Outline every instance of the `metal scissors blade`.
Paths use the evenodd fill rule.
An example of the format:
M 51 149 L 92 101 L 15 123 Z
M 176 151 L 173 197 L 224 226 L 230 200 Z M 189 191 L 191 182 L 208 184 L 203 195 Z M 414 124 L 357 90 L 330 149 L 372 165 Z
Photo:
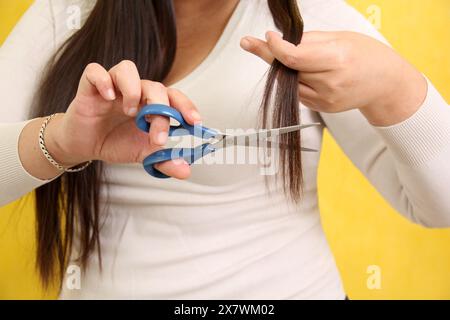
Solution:
M 278 141 L 274 141 L 269 139 L 264 139 L 262 142 L 257 139 L 252 139 L 252 140 L 244 138 L 244 139 L 240 138 L 236 140 L 231 141 L 226 139 L 222 139 L 222 140 L 213 145 L 216 150 L 232 146 L 251 147 L 256 147 L 272 149 L 279 148 L 289 148 L 289 144 Z M 302 147 L 300 151 L 309 152 L 318 152 L 318 150 L 310 148 Z
M 218 149 L 225 148 L 231 146 L 258 147 L 278 148 L 281 146 L 287 147 L 289 146 L 278 141 L 271 140 L 282 134 L 286 134 L 292 132 L 298 131 L 303 129 L 315 126 L 320 126 L 320 123 L 311 123 L 313 124 L 299 125 L 274 129 L 269 129 L 259 130 L 255 132 L 251 133 L 235 135 L 223 135 L 217 139 L 219 140 L 210 144 L 211 146 L 217 150 Z M 302 148 L 302 151 L 313 152 L 318 151 L 313 149 L 308 148 Z
M 235 135 L 229 135 L 225 137 L 247 137 L 251 140 L 256 138 L 259 139 L 267 139 L 271 137 L 279 135 L 302 130 L 311 127 L 316 126 L 320 126 L 323 124 L 319 123 L 313 123 L 309 124 L 301 125 L 296 125 L 287 127 L 272 129 L 268 129 L 258 130 L 252 133 L 247 133 Z

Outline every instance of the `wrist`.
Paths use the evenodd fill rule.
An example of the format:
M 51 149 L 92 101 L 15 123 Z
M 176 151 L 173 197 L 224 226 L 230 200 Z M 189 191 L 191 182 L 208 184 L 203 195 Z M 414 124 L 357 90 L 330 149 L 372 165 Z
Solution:
M 57 163 L 66 168 L 70 168 L 78 165 L 89 160 L 79 159 L 68 149 L 64 147 L 61 140 L 64 136 L 61 132 L 64 118 L 64 114 L 60 113 L 61 114 L 56 114 L 48 124 L 45 133 L 45 145 L 48 151 L 51 156 Z
M 427 93 L 427 82 L 424 76 L 417 70 L 408 64 L 406 62 L 404 67 L 396 72 L 396 76 L 390 83 L 390 90 L 384 90 L 374 102 L 359 110 L 365 116 L 370 123 L 375 126 L 384 127 L 395 125 L 408 119 L 418 110 L 425 100 Z

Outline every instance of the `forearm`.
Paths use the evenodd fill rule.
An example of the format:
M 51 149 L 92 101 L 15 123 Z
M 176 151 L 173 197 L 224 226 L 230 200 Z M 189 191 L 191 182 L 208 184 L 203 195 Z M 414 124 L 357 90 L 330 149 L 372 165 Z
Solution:
M 37 118 L 27 122 L 0 124 L 0 162 L 2 165 L 0 168 L 0 206 L 15 200 L 59 176 L 63 172 L 52 165 L 44 155 L 39 145 L 39 131 L 46 118 Z M 66 153 L 62 153 L 57 143 L 58 139 L 57 129 L 60 125 L 64 114 L 57 114 L 49 123 L 44 133 L 45 146 L 50 154 L 57 162 L 65 167 L 71 167 L 77 164 L 69 162 L 73 157 Z
M 0 162 L 3 166 L 0 166 L 0 206 L 4 205 L 19 198 L 59 176 L 62 172 L 50 163 L 43 153 L 39 146 L 39 131 L 45 119 L 43 118 L 37 118 L 27 122 L 0 124 Z M 61 122 L 63 115 L 59 114 L 51 120 L 46 129 L 44 135 L 46 148 L 54 159 L 59 163 L 65 167 L 71 167 L 78 163 L 71 163 L 72 156 L 61 152 L 56 142 L 58 139 L 57 129 Z

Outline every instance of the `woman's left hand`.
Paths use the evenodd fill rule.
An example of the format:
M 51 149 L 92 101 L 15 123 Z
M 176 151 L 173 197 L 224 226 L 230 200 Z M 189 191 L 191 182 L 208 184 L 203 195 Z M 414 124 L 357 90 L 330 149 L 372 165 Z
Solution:
M 301 102 L 308 107 L 316 111 L 334 113 L 356 108 L 360 110 L 371 124 L 379 126 L 389 126 L 400 122 L 408 118 L 416 112 L 425 99 L 427 92 L 427 82 L 423 75 L 388 46 L 374 39 L 359 33 L 349 32 L 308 32 L 304 34 L 301 44 L 296 46 L 284 40 L 277 32 L 267 32 L 265 41 L 251 37 L 242 38 L 241 46 L 246 50 L 258 56 L 270 64 L 275 58 L 288 67 L 299 71 L 299 97 Z

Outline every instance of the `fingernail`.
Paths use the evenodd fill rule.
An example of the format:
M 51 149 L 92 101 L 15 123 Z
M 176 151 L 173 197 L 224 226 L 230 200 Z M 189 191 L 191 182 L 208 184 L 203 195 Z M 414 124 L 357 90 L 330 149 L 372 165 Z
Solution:
M 161 132 L 157 135 L 155 143 L 156 142 L 158 145 L 162 145 L 161 146 L 166 144 L 168 139 L 168 133 L 166 132 Z
M 240 43 L 242 48 L 245 50 L 249 50 L 251 45 L 250 41 L 246 38 L 242 38 L 244 39 L 241 39 L 241 43 Z
M 135 107 L 133 107 L 129 109 L 127 113 L 128 116 L 135 116 L 137 113 L 137 108 Z
M 268 42 L 270 39 L 270 35 L 271 37 L 270 32 L 271 31 L 267 32 L 266 31 L 265 37 Z
M 172 159 L 173 164 L 178 165 L 187 165 L 188 163 L 182 158 L 178 158 L 173 160 Z
M 193 111 L 191 114 L 191 116 L 194 120 L 195 122 L 199 122 L 201 121 L 201 117 L 199 113 L 197 111 Z
M 108 89 L 106 93 L 109 100 L 115 100 L 116 98 L 116 96 L 114 91 L 111 87 L 110 89 Z

